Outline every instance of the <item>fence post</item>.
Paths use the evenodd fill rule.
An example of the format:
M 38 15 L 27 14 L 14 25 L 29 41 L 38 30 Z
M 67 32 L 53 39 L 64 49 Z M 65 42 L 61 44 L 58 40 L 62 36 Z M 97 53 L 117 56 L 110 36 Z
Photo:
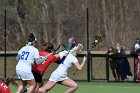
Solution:
M 89 83 L 91 80 L 91 54 L 92 53 L 88 52 L 87 59 L 87 77 Z
M 91 80 L 91 67 L 90 69 L 91 61 L 90 63 L 91 55 L 89 49 L 89 31 L 88 27 L 89 27 L 88 21 L 89 21 L 88 8 L 87 9 L 87 16 L 86 14 L 87 20 L 87 54 L 88 52 L 87 57 L 87 78 L 89 83 Z
M 6 65 L 7 61 L 6 63 L 6 10 L 4 10 L 4 77 L 6 78 L 7 77 L 6 72 L 7 72 L 6 69 L 7 71 Z
M 107 82 L 109 82 L 109 55 L 107 53 L 106 58 L 106 74 Z

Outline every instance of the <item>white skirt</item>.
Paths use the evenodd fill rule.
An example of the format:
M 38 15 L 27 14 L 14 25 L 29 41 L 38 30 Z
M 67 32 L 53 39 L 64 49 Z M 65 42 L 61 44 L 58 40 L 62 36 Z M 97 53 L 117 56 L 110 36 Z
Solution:
M 17 77 L 20 79 L 25 80 L 30 80 L 34 79 L 34 77 L 32 73 L 33 72 L 26 72 L 18 70 L 16 70 Z
M 51 75 L 49 79 L 49 81 L 57 82 L 66 80 L 67 78 L 68 80 L 67 73 L 66 72 L 55 70 Z

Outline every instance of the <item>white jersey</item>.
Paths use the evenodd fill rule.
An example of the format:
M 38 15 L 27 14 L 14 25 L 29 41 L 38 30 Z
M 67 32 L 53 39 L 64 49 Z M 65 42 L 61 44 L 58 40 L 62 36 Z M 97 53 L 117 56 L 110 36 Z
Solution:
M 71 64 L 78 62 L 77 58 L 71 54 L 68 54 L 64 61 L 60 64 L 56 70 L 52 73 L 49 80 L 52 81 L 56 82 L 65 80 L 66 78 L 67 80 L 67 73 L 68 69 L 73 65 Z M 60 57 L 61 59 L 61 55 L 60 53 Z
M 18 54 L 21 55 L 20 58 L 20 59 L 17 65 L 16 66 L 16 70 L 18 70 L 26 72 L 31 72 L 32 65 L 34 64 L 34 60 L 35 58 L 39 58 L 39 53 L 38 49 L 33 46 L 25 45 L 27 46 L 25 46 L 19 50 Z
M 60 66 L 65 66 L 66 71 L 69 70 L 67 69 L 71 67 L 73 63 L 78 62 L 77 58 L 71 54 L 68 54 L 64 61 L 61 63 L 57 69 L 60 69 L 58 70 L 63 69 L 64 69 L 64 68 Z

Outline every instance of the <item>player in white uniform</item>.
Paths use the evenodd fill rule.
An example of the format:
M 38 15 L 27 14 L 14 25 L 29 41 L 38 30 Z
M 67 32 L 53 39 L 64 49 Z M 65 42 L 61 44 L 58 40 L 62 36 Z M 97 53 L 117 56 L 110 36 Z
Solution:
M 68 69 L 74 64 L 78 70 L 81 70 L 83 67 L 86 60 L 86 57 L 83 58 L 83 61 L 80 65 L 76 57 L 77 53 L 84 47 L 80 44 L 78 44 L 78 46 L 73 48 L 70 52 L 66 57 L 64 60 L 58 67 L 51 75 L 49 80 L 44 86 L 39 89 L 39 93 L 45 93 L 47 92 L 55 86 L 58 82 L 63 85 L 66 86 L 71 87 L 64 93 L 73 93 L 78 87 L 77 83 L 68 77 L 67 76 Z M 62 54 L 63 57 L 63 52 L 58 53 L 60 54 L 60 59 Z
M 36 87 L 36 83 L 33 75 L 31 71 L 32 65 L 36 63 L 39 64 L 43 62 L 47 59 L 47 57 L 41 58 L 39 56 L 39 52 L 37 48 L 35 48 L 35 46 L 37 42 L 35 38 L 34 34 L 31 33 L 29 37 L 29 41 L 28 39 L 29 43 L 27 45 L 20 49 L 16 58 L 17 61 L 18 59 L 18 62 L 16 66 L 16 71 L 18 78 L 22 80 L 22 84 L 18 87 L 18 89 L 16 93 L 21 93 L 22 89 L 28 84 L 29 84 L 29 88 L 27 93 L 35 93 L 33 92 L 34 90 L 35 85 Z

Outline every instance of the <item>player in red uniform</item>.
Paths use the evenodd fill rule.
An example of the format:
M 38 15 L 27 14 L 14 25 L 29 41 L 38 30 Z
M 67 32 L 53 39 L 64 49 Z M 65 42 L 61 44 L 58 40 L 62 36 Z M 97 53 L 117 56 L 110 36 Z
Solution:
M 0 82 L 0 93 L 11 93 L 11 91 L 7 84 L 3 82 Z
M 53 49 L 53 45 L 49 42 L 45 43 L 40 46 L 41 50 L 39 52 L 40 57 L 41 56 L 45 56 L 46 54 L 50 54 L 49 58 L 42 64 L 37 64 L 33 65 L 32 70 L 35 80 L 37 83 L 35 90 L 35 93 L 37 93 L 37 92 L 39 88 L 40 86 L 41 88 L 42 82 L 42 77 L 44 74 L 46 70 L 50 64 L 56 62 L 59 57 L 60 57 L 59 54 L 54 54 L 56 55 L 51 54 L 51 53 Z
M 11 83 L 17 87 L 18 87 L 18 83 L 16 82 L 15 81 L 15 80 L 8 78 L 5 79 L 0 82 L 0 93 L 11 93 L 11 91 L 9 87 L 9 83 Z

